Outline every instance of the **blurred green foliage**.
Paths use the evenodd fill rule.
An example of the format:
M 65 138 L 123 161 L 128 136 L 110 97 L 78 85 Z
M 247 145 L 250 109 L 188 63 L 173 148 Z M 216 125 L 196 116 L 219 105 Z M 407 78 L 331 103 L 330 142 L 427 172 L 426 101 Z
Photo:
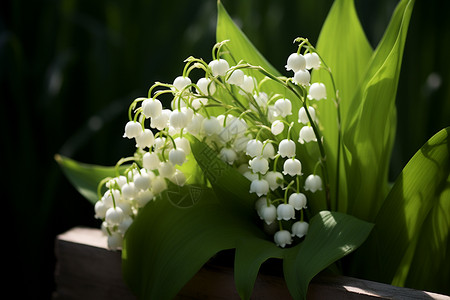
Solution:
M 3 129 L 2 152 L 5 162 L 4 200 L 8 220 L 4 242 L 11 268 L 6 269 L 12 288 L 27 286 L 27 291 L 17 290 L 33 298 L 47 298 L 54 288 L 53 279 L 54 266 L 53 243 L 56 234 L 76 225 L 97 226 L 91 205 L 79 195 L 63 176 L 53 157 L 59 153 L 83 162 L 107 165 L 113 164 L 121 157 L 132 153 L 134 145 L 123 140 L 122 136 L 128 104 L 136 97 L 147 95 L 147 90 L 155 81 L 170 82 L 181 72 L 182 61 L 190 55 L 210 60 L 210 50 L 215 41 L 216 0 L 181 1 L 57 0 L 33 1 L 15 0 L 0 2 L 0 122 Z M 434 133 L 450 124 L 450 19 L 445 15 L 450 9 L 450 2 L 443 0 L 419 1 L 415 4 L 405 49 L 397 99 L 398 117 L 397 137 L 392 160 L 391 175 L 394 179 L 409 159 Z M 267 0 L 223 0 L 223 4 L 262 54 L 283 73 L 286 58 L 295 48 L 291 42 L 298 36 L 308 37 L 314 44 L 332 2 L 328 0 L 271 1 Z M 356 0 L 356 6 L 370 42 L 375 46 L 387 24 L 397 0 Z

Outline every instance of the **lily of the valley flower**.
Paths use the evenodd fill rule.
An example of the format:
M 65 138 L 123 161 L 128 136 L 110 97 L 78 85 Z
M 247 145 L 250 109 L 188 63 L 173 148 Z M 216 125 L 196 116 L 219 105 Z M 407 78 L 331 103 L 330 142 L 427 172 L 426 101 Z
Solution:
M 318 190 L 322 190 L 322 181 L 320 176 L 316 175 L 310 175 L 306 178 L 305 183 L 304 187 L 305 189 L 305 190 L 313 192 L 313 193 L 317 191 Z

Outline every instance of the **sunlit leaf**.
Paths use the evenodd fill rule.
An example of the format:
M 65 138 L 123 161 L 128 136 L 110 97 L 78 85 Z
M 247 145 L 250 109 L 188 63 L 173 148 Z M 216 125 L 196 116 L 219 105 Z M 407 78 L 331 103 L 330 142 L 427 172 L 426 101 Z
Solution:
M 442 271 L 448 256 L 448 240 L 450 211 L 448 210 L 449 200 L 450 151 L 449 128 L 439 132 L 428 141 L 414 156 L 403 170 L 386 199 L 375 220 L 376 226 L 366 246 L 359 253 L 353 267 L 359 269 L 357 273 L 370 279 L 400 285 L 411 283 L 431 287 L 448 287 L 449 269 Z
M 310 280 L 316 275 L 334 262 L 349 254 L 360 246 L 367 238 L 373 226 L 373 225 L 348 215 L 336 212 L 322 211 L 311 219 L 308 234 L 295 255 L 284 260 L 285 275 L 289 290 L 294 297 L 306 297 L 306 294 Z
M 388 169 L 396 125 L 395 108 L 395 99 L 400 71 L 404 46 L 414 1 L 403 0 L 397 7 L 383 38 L 374 53 L 369 63 L 368 68 L 354 95 L 354 100 L 351 104 L 349 116 L 344 122 L 344 131 L 343 135 L 344 147 L 344 158 L 347 178 L 348 202 L 348 213 L 366 220 L 373 220 L 386 195 Z
M 104 178 L 116 176 L 115 167 L 109 167 L 90 164 L 82 163 L 76 161 L 67 157 L 59 155 L 54 157 L 58 163 L 66 176 L 71 183 L 77 190 L 79 193 L 93 204 L 98 200 L 97 191 L 98 185 Z M 123 171 L 127 166 L 121 166 L 118 171 Z
M 338 95 L 340 99 L 341 124 L 347 119 L 352 101 L 358 102 L 362 100 L 354 97 L 358 83 L 362 78 L 373 51 L 367 40 L 356 13 L 353 0 L 340 0 L 334 2 L 321 31 L 316 48 L 328 67 L 332 70 L 334 82 L 326 70 L 312 71 L 312 82 L 323 82 L 327 88 L 327 99 L 317 102 L 318 116 L 324 136 L 327 153 L 331 188 L 333 192 L 333 197 L 340 192 L 338 210 L 345 212 L 347 205 L 346 178 L 341 167 L 341 175 L 336 175 L 337 170 L 338 144 L 339 139 L 338 130 L 338 115 L 334 101 Z M 335 176 L 340 176 L 338 185 Z M 338 89 L 335 95 L 334 88 Z

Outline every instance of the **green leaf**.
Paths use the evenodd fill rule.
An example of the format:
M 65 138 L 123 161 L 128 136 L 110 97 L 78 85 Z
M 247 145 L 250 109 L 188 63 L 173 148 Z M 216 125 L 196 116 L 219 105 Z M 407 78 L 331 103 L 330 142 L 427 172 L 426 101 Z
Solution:
M 403 0 L 397 7 L 383 38 L 377 48 L 368 64 L 367 71 L 357 88 L 350 108 L 348 117 L 343 122 L 344 158 L 347 178 L 348 204 L 348 213 L 365 220 L 373 220 L 384 200 L 388 189 L 387 177 L 396 124 L 395 99 L 400 71 L 404 46 L 414 1 Z
M 237 239 L 243 239 L 254 235 L 256 226 L 252 223 L 250 217 L 244 218 L 238 207 L 233 210 L 219 202 L 211 189 L 197 187 L 201 192 L 194 194 L 192 201 L 195 205 L 188 208 L 181 208 L 172 204 L 178 202 L 177 197 L 184 197 L 185 192 L 171 194 L 167 191 L 163 193 L 163 197 L 145 206 L 128 230 L 125 237 L 123 255 L 123 264 L 124 278 L 132 290 L 142 299 L 173 299 L 177 293 L 213 255 L 222 250 L 234 248 Z
M 94 204 L 98 201 L 97 188 L 100 181 L 107 177 L 112 177 L 116 176 L 115 171 L 115 167 L 109 167 L 90 164 L 81 163 L 64 156 L 56 155 L 55 159 L 63 171 L 67 178 L 80 194 L 93 204 Z M 118 170 L 122 171 L 127 167 L 123 166 Z
M 307 235 L 296 253 L 289 253 L 289 257 L 284 259 L 284 264 L 286 281 L 289 289 L 294 298 L 301 298 L 305 299 L 309 283 L 312 278 L 320 272 L 336 261 L 347 255 L 359 247 L 367 238 L 373 226 L 373 224 L 360 220 L 352 216 L 336 212 L 322 211 L 311 219 L 309 230 Z
M 388 195 L 375 220 L 376 226 L 366 246 L 358 252 L 358 257 L 354 260 L 355 275 L 370 279 L 402 286 L 406 285 L 416 288 L 428 287 L 433 288 L 448 289 L 449 268 L 445 268 L 448 264 L 450 211 L 449 206 L 450 178 L 450 142 L 449 138 L 450 128 L 446 128 L 435 135 L 418 151 L 405 167 Z
M 324 137 L 329 169 L 331 190 L 340 192 L 339 201 L 339 209 L 345 212 L 347 205 L 347 196 L 345 180 L 345 174 L 336 175 L 337 169 L 338 144 L 339 140 L 337 123 L 338 117 L 334 101 L 336 96 L 332 87 L 335 83 L 340 100 L 340 107 L 342 124 L 354 111 L 349 111 L 353 101 L 358 103 L 362 100 L 354 97 L 357 85 L 362 79 L 373 51 L 367 40 L 358 18 L 353 0 L 338 0 L 334 2 L 320 33 L 317 45 L 318 52 L 332 72 L 334 83 L 326 70 L 313 71 L 311 82 L 323 82 L 327 88 L 327 100 L 317 102 L 317 110 Z M 340 184 L 337 186 L 336 176 L 340 176 Z

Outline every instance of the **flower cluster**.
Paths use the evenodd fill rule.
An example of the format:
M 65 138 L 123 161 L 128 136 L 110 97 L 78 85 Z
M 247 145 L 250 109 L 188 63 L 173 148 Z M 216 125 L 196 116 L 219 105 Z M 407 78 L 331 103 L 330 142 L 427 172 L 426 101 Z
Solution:
M 297 155 L 304 143 L 321 143 L 316 110 L 313 103 L 326 98 L 326 87 L 322 82 L 311 83 L 310 70 L 321 68 L 321 59 L 306 39 L 295 39 L 301 42 L 296 53 L 291 54 L 287 59 L 286 70 L 294 75 L 287 77 L 278 77 L 259 66 L 254 66 L 242 61 L 233 66 L 220 56 L 222 47 L 226 46 L 226 41 L 216 44 L 213 49 L 213 59 L 209 63 L 193 57 L 186 59 L 183 73 L 170 84 L 157 82 L 149 89 L 149 97 L 135 99 L 129 108 L 129 121 L 125 124 L 124 138 L 134 140 L 137 150 L 133 157 L 122 159 L 118 165 L 129 161 L 133 162 L 123 175 L 105 179 L 101 184 L 107 188 L 95 206 L 96 217 L 103 220 L 103 228 L 108 237 L 108 246 L 113 249 L 120 248 L 123 236 L 140 209 L 149 201 L 157 199 L 158 194 L 167 189 L 169 182 L 181 186 L 187 183 L 186 173 L 180 170 L 186 161 L 192 159 L 189 135 L 194 137 L 210 146 L 224 162 L 234 167 L 250 181 L 249 192 L 259 196 L 254 206 L 266 231 L 272 234 L 275 243 L 281 247 L 292 244 L 294 237 L 301 238 L 307 234 L 308 224 L 304 211 L 308 201 L 304 191 L 315 192 L 323 188 L 322 178 L 315 171 L 304 178 L 301 162 Z M 289 99 L 286 95 L 270 93 L 264 86 L 264 82 L 269 80 L 285 86 L 296 97 Z M 170 96 L 170 108 L 164 108 L 160 98 Z M 297 137 L 291 136 L 294 124 L 301 126 Z M 194 75 L 200 69 L 201 77 L 193 82 Z M 295 112 L 293 107 L 301 107 Z

